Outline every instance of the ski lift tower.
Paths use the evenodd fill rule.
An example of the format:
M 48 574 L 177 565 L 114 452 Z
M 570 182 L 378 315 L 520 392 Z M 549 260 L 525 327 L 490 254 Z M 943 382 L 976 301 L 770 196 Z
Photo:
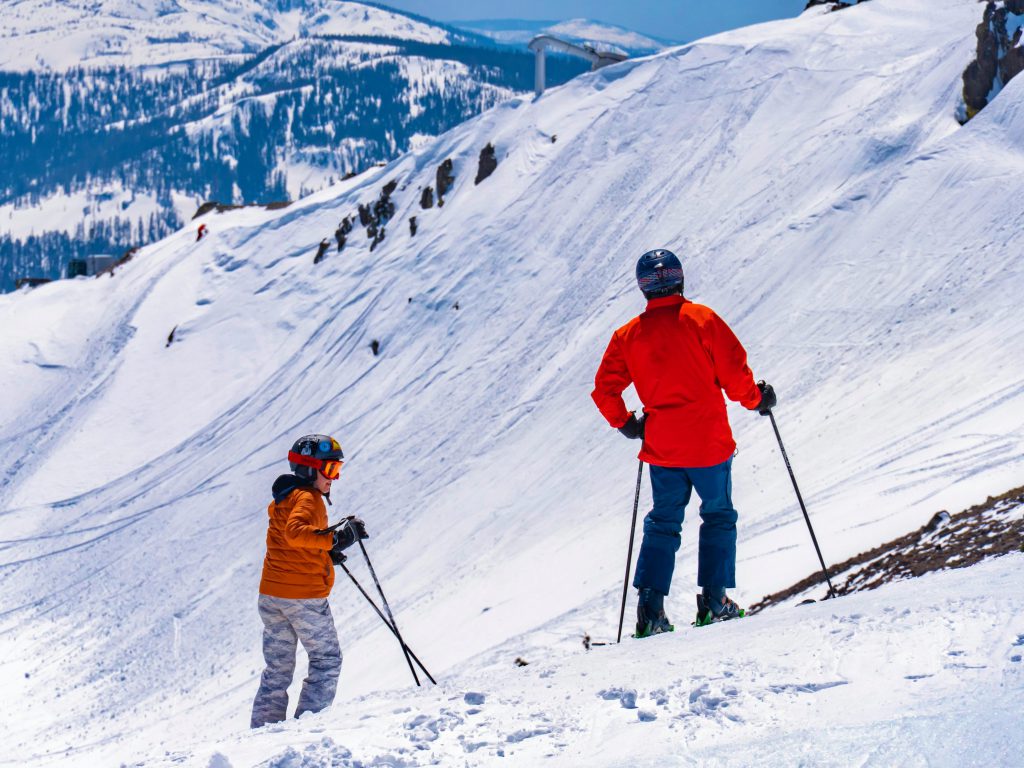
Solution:
M 588 45 L 578 45 L 547 35 L 539 35 L 531 40 L 528 46 L 535 54 L 535 93 L 539 97 L 545 89 L 545 52 L 550 49 L 560 53 L 564 53 L 582 58 L 590 62 L 592 71 L 608 65 L 618 63 L 628 58 L 626 55 L 612 52 L 598 51 Z

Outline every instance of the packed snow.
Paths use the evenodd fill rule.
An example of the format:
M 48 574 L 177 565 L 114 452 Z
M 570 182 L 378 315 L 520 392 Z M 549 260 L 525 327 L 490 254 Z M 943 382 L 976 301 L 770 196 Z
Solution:
M 1016 764 L 1024 744 L 1019 705 L 1024 692 L 1023 555 L 1014 555 L 968 570 L 944 573 L 828 603 L 776 610 L 773 614 L 700 629 L 680 628 L 673 634 L 586 651 L 568 630 L 580 624 L 575 614 L 508 642 L 468 670 L 456 672 L 440 684 L 396 697 L 393 692 L 366 694 L 326 712 L 262 729 L 255 737 L 241 732 L 145 761 L 146 766 L 203 765 L 260 765 L 272 768 L 303 766 L 547 765 L 658 768 L 662 766 L 849 765 L 1008 766 Z M 519 654 L 531 663 L 520 668 L 508 662 Z
M 394 162 L 275 211 L 252 208 L 204 217 L 211 234 L 196 243 L 196 224 L 141 251 L 111 277 L 64 281 L 0 297 L 0 477 L 0 590 L 0 680 L 8 694 L 0 722 L 1 764 L 392 765 L 523 763 L 619 765 L 805 763 L 1005 764 L 1021 753 L 1021 554 L 808 607 L 783 607 L 734 623 L 690 631 L 696 556 L 695 507 L 686 524 L 668 611 L 680 629 L 672 635 L 584 652 L 583 632 L 602 642 L 615 633 L 638 447 L 606 426 L 588 397 L 609 334 L 643 307 L 632 269 L 644 249 L 668 246 L 683 257 L 688 297 L 716 308 L 746 344 L 754 372 L 777 387 L 779 424 L 827 560 L 833 563 L 921 525 L 939 508 L 957 510 L 1019 484 L 1024 450 L 1024 330 L 1017 313 L 1024 282 L 1018 236 L 1024 222 L 1024 81 L 1018 78 L 964 128 L 953 119 L 980 9 L 970 0 L 875 0 L 846 11 L 751 27 L 585 75 L 540 97 L 510 100 Z M 414 690 L 395 641 L 342 575 L 331 599 L 346 660 L 334 709 L 250 735 L 246 727 L 261 665 L 256 601 L 270 488 L 295 437 L 315 430 L 337 435 L 350 459 L 333 492 L 332 518 L 357 512 L 372 532 L 367 547 L 409 644 L 443 685 Z M 740 516 L 737 601 L 747 605 L 817 569 L 817 561 L 768 422 L 735 407 L 734 497 Z M 358 224 L 344 250 L 312 264 L 318 243 L 394 179 L 397 210 L 375 250 Z M 457 178 L 442 207 L 420 209 L 420 191 L 449 156 Z M 493 143 L 499 168 L 477 187 L 472 183 L 480 150 Z

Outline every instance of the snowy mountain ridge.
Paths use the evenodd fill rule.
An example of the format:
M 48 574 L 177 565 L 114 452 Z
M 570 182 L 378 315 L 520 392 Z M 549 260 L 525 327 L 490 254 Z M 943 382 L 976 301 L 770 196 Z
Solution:
M 14 0 L 7 3 L 0 24 L 0 70 L 48 69 L 59 70 L 82 66 L 144 66 L 252 53 L 298 37 L 333 35 L 390 37 L 444 45 L 453 42 L 453 33 L 432 22 L 376 4 L 341 0 L 87 0 Z
M 635 746 L 651 743 L 650 765 L 715 761 L 718 740 L 736 738 L 739 763 L 767 738 L 780 755 L 799 747 L 825 764 L 844 764 L 883 723 L 899 720 L 875 760 L 927 750 L 936 730 L 994 762 L 1021 746 L 1010 724 L 1020 689 L 1020 556 L 807 609 L 804 619 L 770 612 L 693 637 L 681 630 L 692 610 L 697 515 L 691 508 L 667 605 L 680 633 L 574 662 L 584 631 L 607 638 L 616 624 L 637 450 L 603 422 L 588 397 L 609 334 L 643 307 L 632 276 L 636 256 L 648 247 L 669 246 L 683 257 L 689 297 L 716 308 L 746 344 L 754 371 L 779 390 L 778 421 L 828 562 L 837 562 L 919 526 L 939 508 L 957 509 L 1019 484 L 1024 444 L 1024 342 L 1016 310 L 1024 279 L 1016 246 L 1024 170 L 1024 80 L 1016 79 L 963 128 L 955 120 L 963 69 L 973 52 L 977 6 L 960 0 L 876 0 L 841 12 L 752 27 L 582 76 L 538 99 L 516 97 L 390 163 L 276 211 L 246 209 L 203 217 L 211 233 L 197 244 L 194 225 L 142 250 L 110 278 L 68 281 L 0 298 L 0 374 L 7 386 L 0 408 L 1 587 L 10 604 L 0 616 L 0 680 L 20 704 L 0 725 L 12 761 L 25 764 L 161 761 L 165 750 L 201 765 L 218 749 L 232 766 L 256 764 L 289 745 L 313 745 L 310 760 L 487 765 L 505 757 L 636 765 Z M 315 430 L 338 435 L 350 460 L 335 488 L 332 517 L 358 512 L 370 527 L 369 551 L 410 645 L 446 687 L 412 693 L 394 641 L 350 586 L 339 584 L 331 599 L 346 657 L 339 698 L 332 711 L 250 737 L 244 732 L 260 665 L 256 601 L 270 486 L 294 437 Z M 747 605 L 818 567 L 770 428 L 763 418 L 734 407 L 734 497 L 740 516 L 737 601 Z M 372 250 L 368 229 L 356 224 L 343 251 L 312 263 L 318 243 L 394 183 L 386 238 Z M 441 206 L 422 208 L 423 192 L 450 158 L 455 179 Z M 805 714 L 812 701 L 832 737 L 818 753 Z M 498 169 L 472 184 L 485 145 L 493 145 Z M 516 654 L 528 660 L 523 683 L 510 682 Z M 551 684 L 546 710 L 532 692 Z M 940 711 L 966 685 L 973 694 Z M 479 737 L 465 723 L 489 718 Z M 694 736 L 693 760 L 678 751 Z
M 128 250 L 156 240 L 184 225 L 205 200 L 236 204 L 292 200 L 392 158 L 505 99 L 533 88 L 533 55 L 526 50 L 500 49 L 489 41 L 414 17 L 398 16 L 375 6 L 339 4 L 332 12 L 310 17 L 302 36 L 280 42 L 256 39 L 252 53 L 186 61 L 176 57 L 200 54 L 179 49 L 163 66 L 90 62 L 61 71 L 0 72 L 0 292 L 14 289 L 18 277 L 58 279 L 72 259 L 101 255 L 118 257 Z M 148 19 L 115 22 L 118 29 L 131 31 L 141 52 L 152 50 L 157 59 L 166 53 L 151 35 L 136 34 L 139 23 L 170 23 L 155 17 L 158 10 L 186 13 L 179 5 L 148 7 Z M 550 82 L 556 85 L 589 68 L 586 63 L 553 56 L 547 69 Z M 25 33 L 20 44 L 66 53 L 72 49 Z M 273 5 L 293 14 L 312 3 Z M 52 31 L 69 35 L 81 26 L 71 22 Z M 227 19 L 244 30 L 246 15 Z M 209 32 L 225 45 L 233 38 Z M 107 17 L 87 15 L 85 25 Z M 110 12 L 126 10 L 115 3 Z
M 676 43 L 657 39 L 619 26 L 584 18 L 578 18 L 561 21 L 542 21 L 511 19 L 493 20 L 489 19 L 456 21 L 451 24 L 467 31 L 488 37 L 499 43 L 507 45 L 526 45 L 534 37 L 541 34 L 548 34 L 573 42 L 590 45 L 599 50 L 610 50 L 636 56 L 649 54 L 666 48 Z

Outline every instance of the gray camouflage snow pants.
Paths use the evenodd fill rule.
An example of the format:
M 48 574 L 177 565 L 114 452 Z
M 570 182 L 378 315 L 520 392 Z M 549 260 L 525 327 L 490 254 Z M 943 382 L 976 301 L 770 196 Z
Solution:
M 309 658 L 308 674 L 304 681 L 295 714 L 296 718 L 305 712 L 317 712 L 330 706 L 335 696 L 342 660 L 337 633 L 327 599 L 287 599 L 260 594 L 258 602 L 259 614 L 264 624 L 263 651 L 266 664 L 252 710 L 251 727 L 256 728 L 266 724 L 285 720 L 288 702 L 287 690 L 292 681 L 296 662 L 297 640 L 301 642 Z

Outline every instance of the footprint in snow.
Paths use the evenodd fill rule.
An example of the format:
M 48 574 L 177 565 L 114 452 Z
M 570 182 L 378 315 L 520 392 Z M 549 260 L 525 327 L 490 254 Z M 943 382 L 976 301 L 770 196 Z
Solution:
M 600 691 L 598 695 L 605 700 L 619 700 L 622 707 L 628 709 L 636 709 L 636 702 L 637 694 L 635 690 L 629 689 L 612 688 Z
M 1012 644 L 1012 648 L 1024 647 L 1024 634 L 1020 634 Z M 1020 663 L 1022 660 L 1022 654 L 1014 654 L 1010 656 L 1010 661 L 1014 663 Z
M 453 712 L 444 710 L 436 717 L 425 714 L 416 715 L 405 722 L 404 727 L 408 732 L 407 737 L 418 746 L 425 742 L 431 742 L 437 740 L 441 731 L 451 730 L 456 726 L 462 724 L 463 719 Z
M 510 743 L 518 743 L 530 738 L 546 735 L 553 733 L 555 729 L 550 727 L 543 726 L 538 728 L 526 729 L 522 729 L 511 734 L 506 737 L 506 741 Z

